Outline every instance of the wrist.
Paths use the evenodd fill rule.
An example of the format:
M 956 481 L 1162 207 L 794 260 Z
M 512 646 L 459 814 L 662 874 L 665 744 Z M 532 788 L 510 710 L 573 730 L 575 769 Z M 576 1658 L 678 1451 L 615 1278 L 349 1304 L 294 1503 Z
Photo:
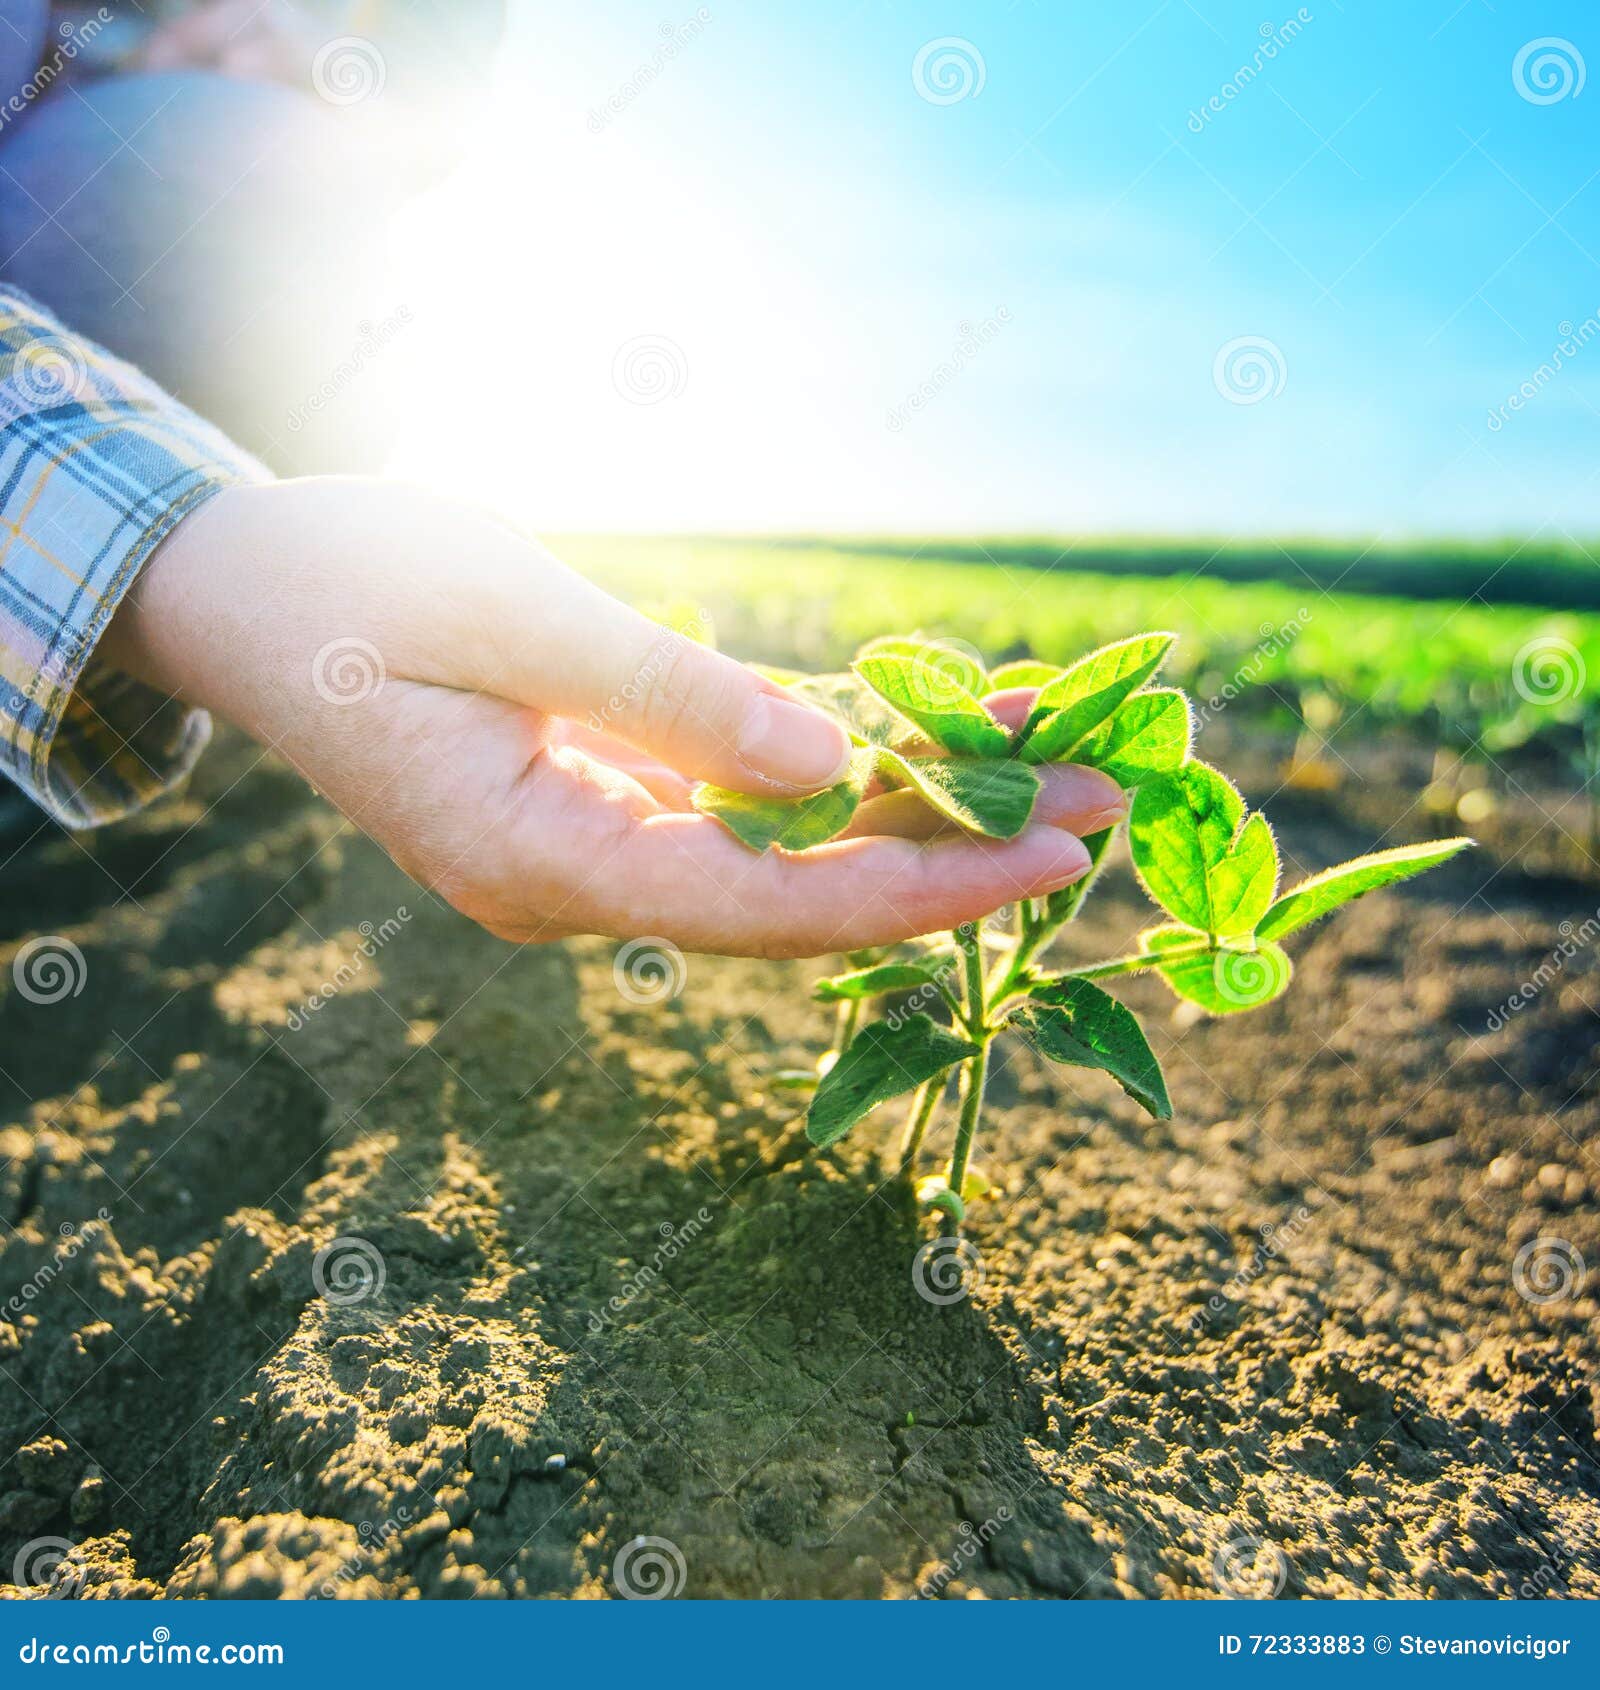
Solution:
M 260 489 L 245 485 L 224 487 L 184 519 L 153 552 L 120 603 L 97 648 L 97 655 L 111 666 L 163 692 L 203 708 L 221 709 L 224 701 L 213 677 L 227 670 L 226 656 L 237 640 L 237 614 L 245 609 L 232 586 L 231 563 L 236 550 L 240 511 Z
M 485 687 L 497 647 L 524 615 L 529 581 L 550 562 L 536 546 L 491 517 L 441 495 L 373 478 L 312 477 L 226 487 L 182 522 L 147 562 L 103 638 L 101 650 L 110 664 L 161 690 L 229 720 L 258 738 L 292 747 L 326 729 L 330 703 L 316 688 L 319 655 L 336 647 L 372 650 L 384 677 L 473 690 Z

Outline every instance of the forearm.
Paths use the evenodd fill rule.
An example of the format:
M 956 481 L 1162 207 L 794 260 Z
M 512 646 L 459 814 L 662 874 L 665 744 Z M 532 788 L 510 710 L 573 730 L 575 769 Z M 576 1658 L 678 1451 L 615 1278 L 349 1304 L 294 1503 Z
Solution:
M 551 632 L 578 649 L 593 641 L 584 616 L 603 595 L 565 570 L 534 543 L 470 505 L 414 487 L 375 479 L 327 477 L 228 489 L 177 529 L 146 566 L 101 645 L 106 659 L 152 686 L 213 712 L 290 753 L 327 733 L 343 707 L 393 680 L 479 691 L 491 686 L 496 666 L 506 667 L 508 693 L 520 678 L 509 667 L 532 616 L 569 625 Z M 563 592 L 537 594 L 535 582 L 559 571 Z
M 448 590 L 447 559 L 453 549 L 470 545 L 482 557 L 492 540 L 511 554 L 520 542 L 486 518 L 409 488 L 366 479 L 314 478 L 225 490 L 174 532 L 155 554 L 128 595 L 100 647 L 110 663 L 163 691 L 215 712 L 260 737 L 277 739 L 315 688 L 316 653 L 329 643 L 369 641 L 387 673 L 451 684 L 454 677 L 452 622 L 466 609 Z M 442 638 L 431 645 L 417 638 L 423 628 L 437 628 Z

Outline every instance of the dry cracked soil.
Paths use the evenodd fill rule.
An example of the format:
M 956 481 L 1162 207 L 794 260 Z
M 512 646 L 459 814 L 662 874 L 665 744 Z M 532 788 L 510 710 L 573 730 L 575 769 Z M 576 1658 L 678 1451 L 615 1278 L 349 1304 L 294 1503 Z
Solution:
M 919 1296 L 912 1262 L 930 1236 L 885 1159 L 899 1122 L 875 1119 L 834 1154 L 808 1152 L 772 1072 L 810 1061 L 827 1028 L 805 991 L 822 966 L 689 958 L 676 996 L 644 1003 L 601 941 L 518 951 L 484 935 L 415 887 L 289 776 L 231 744 L 214 752 L 186 797 L 87 841 L 57 836 L 8 864 L 0 891 L 0 1572 L 15 1593 L 113 1597 L 432 1596 L 955 1597 L 1600 1595 L 1600 1447 L 1596 1440 L 1600 1036 L 1593 948 L 1578 948 L 1499 1032 L 1489 1020 L 1600 902 L 1595 886 L 1486 849 L 1411 887 L 1366 900 L 1296 943 L 1296 989 L 1256 1017 L 1186 1026 L 1158 984 L 1128 984 L 1168 1068 L 1175 1119 L 1153 1125 L 1107 1083 L 1014 1049 L 998 1069 L 982 1166 L 1005 1190 L 976 1214 L 977 1263 L 953 1302 Z M 1359 802 L 1283 794 L 1272 807 L 1289 858 L 1308 869 L 1371 846 L 1381 829 Z M 78 993 L 34 1003 L 13 985 L 18 956 L 40 934 L 70 940 L 84 959 Z M 1074 945 L 1123 950 L 1143 905 L 1121 866 L 1094 893 Z

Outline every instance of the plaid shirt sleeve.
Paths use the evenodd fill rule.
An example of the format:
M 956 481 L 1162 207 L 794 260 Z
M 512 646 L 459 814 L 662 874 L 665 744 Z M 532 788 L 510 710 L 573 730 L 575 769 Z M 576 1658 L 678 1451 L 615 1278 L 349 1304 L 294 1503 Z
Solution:
M 188 773 L 210 736 L 210 719 L 96 660 L 95 647 L 145 560 L 182 519 L 227 485 L 267 478 L 264 468 L 130 366 L 70 332 L 25 295 L 0 286 L 0 770 L 62 824 L 80 829 L 124 817 L 172 787 Z

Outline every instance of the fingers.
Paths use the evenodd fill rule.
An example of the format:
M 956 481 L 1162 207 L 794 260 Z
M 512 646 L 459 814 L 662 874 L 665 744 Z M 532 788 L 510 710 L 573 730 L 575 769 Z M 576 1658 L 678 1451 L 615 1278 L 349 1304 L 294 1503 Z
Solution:
M 686 810 L 691 808 L 692 783 L 656 759 L 604 734 L 592 732 L 584 724 L 558 719 L 552 725 L 552 743 L 572 745 L 597 761 L 622 770 L 649 792 L 661 804 L 671 809 Z
M 227 51 L 238 35 L 249 30 L 263 9 L 260 0 L 226 0 L 221 4 L 193 8 L 156 26 L 134 57 L 139 68 L 154 71 L 205 65 Z
M 639 825 L 625 847 L 632 896 L 667 914 L 666 928 L 683 948 L 727 954 L 808 956 L 889 943 L 979 919 L 1004 903 L 1052 891 L 1081 877 L 1088 867 L 1088 855 L 1076 837 L 1054 828 L 1036 827 L 1009 843 L 963 838 L 926 845 L 891 838 L 838 841 L 799 855 L 768 853 L 754 857 L 707 817 L 662 815 Z M 637 924 L 638 905 L 612 911 L 613 931 L 627 932 Z M 701 896 L 672 909 L 674 888 L 697 887 Z
M 530 941 L 572 931 L 664 938 L 689 951 L 766 956 L 806 956 L 887 943 L 977 920 L 1008 901 L 1044 895 L 1081 877 L 1088 869 L 1088 854 L 1075 836 L 1055 826 L 1033 826 L 1012 842 L 961 837 L 924 845 L 900 839 L 868 838 L 836 841 L 801 854 L 751 853 L 710 817 L 662 811 L 636 790 L 626 795 L 575 750 L 565 747 L 540 759 L 531 770 L 519 814 L 500 854 L 497 890 L 478 902 L 494 911 L 485 924 L 504 936 Z
M 1013 731 L 1019 730 L 1025 723 L 1038 693 L 1038 688 L 1011 688 L 989 694 L 982 701 L 990 713 L 1006 728 Z
M 501 693 L 624 741 L 685 775 L 746 792 L 790 796 L 817 790 L 841 778 L 849 761 L 850 743 L 840 726 L 733 660 L 634 611 L 552 561 L 548 578 L 538 581 L 539 603 L 528 605 L 500 643 L 507 654 L 495 686 Z
M 1039 766 L 1040 787 L 1029 825 L 1047 824 L 1081 836 L 1099 831 L 1121 820 L 1127 814 L 1128 797 L 1109 776 L 1097 770 L 1069 763 Z M 904 789 L 869 798 L 857 810 L 845 837 L 890 836 L 918 840 L 942 838 L 961 831 L 913 791 Z

